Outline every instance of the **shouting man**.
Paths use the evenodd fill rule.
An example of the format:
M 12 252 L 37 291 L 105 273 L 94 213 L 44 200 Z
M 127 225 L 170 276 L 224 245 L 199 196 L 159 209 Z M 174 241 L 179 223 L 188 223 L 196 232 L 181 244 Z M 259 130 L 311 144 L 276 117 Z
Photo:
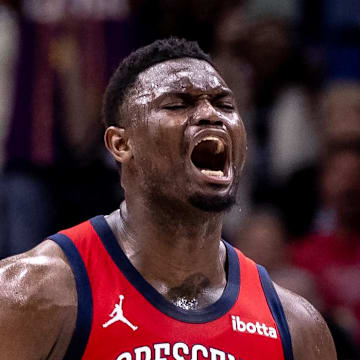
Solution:
M 336 360 L 333 343 L 325 322 L 314 308 L 302 298 L 273 284 L 264 268 L 256 264 L 220 238 L 224 212 L 234 204 L 246 150 L 246 137 L 244 127 L 235 105 L 234 96 L 206 54 L 194 43 L 174 38 L 155 42 L 130 54 L 120 65 L 111 80 L 104 97 L 105 144 L 121 168 L 121 184 L 125 192 L 125 201 L 109 216 L 99 216 L 50 237 L 29 252 L 4 260 L 0 269 L 0 356 L 2 360 L 79 359 L 139 360 L 162 359 L 261 360 Z

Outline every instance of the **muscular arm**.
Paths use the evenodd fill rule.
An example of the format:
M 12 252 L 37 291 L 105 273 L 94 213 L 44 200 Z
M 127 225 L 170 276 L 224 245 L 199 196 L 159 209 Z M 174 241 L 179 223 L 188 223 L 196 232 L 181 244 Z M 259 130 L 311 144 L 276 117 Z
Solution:
M 0 261 L 0 352 L 2 360 L 37 360 L 44 359 L 59 360 L 63 358 L 69 343 L 75 325 L 77 308 L 76 307 L 77 300 L 74 280 L 71 270 L 58 246 L 50 241 L 46 241 L 37 247 L 26 253 Z
M 288 323 L 291 336 L 294 356 L 294 360 L 336 360 L 337 358 L 334 343 L 325 321 L 316 309 L 307 301 L 303 298 L 295 294 L 290 291 L 275 285 L 276 290 L 283 306 Z

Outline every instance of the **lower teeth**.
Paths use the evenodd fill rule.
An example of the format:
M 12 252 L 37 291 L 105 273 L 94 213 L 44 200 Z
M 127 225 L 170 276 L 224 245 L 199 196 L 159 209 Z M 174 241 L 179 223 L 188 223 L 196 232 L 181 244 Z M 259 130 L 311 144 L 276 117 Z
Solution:
M 202 173 L 208 176 L 223 177 L 224 175 L 223 171 L 219 170 L 218 171 L 205 169 L 202 169 L 201 172 Z

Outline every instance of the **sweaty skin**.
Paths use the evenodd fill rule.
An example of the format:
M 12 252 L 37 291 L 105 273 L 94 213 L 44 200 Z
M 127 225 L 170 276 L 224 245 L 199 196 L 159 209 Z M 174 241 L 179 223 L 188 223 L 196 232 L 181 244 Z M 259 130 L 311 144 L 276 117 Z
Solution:
M 128 121 L 124 128 L 110 127 L 105 133 L 105 144 L 122 167 L 121 183 L 125 191 L 125 200 L 120 207 L 106 218 L 121 247 L 131 262 L 147 281 L 168 300 L 183 308 L 202 308 L 215 302 L 221 295 L 226 284 L 225 262 L 227 257 L 221 240 L 221 229 L 224 209 L 232 204 L 246 153 L 246 139 L 244 127 L 236 109 L 232 93 L 218 73 L 205 61 L 187 58 L 163 62 L 142 72 L 126 98 L 120 112 Z M 63 358 L 74 330 L 77 312 L 77 297 L 74 278 L 68 262 L 59 247 L 48 239 L 29 252 L 4 260 L 0 264 L 0 360 L 59 360 Z M 290 328 L 295 360 L 335 360 L 336 356 L 332 339 L 324 321 L 317 311 L 304 299 L 276 285 Z M 228 163 L 223 177 L 219 178 L 202 174 L 191 162 L 190 156 L 198 138 L 208 134 L 222 138 L 226 146 Z

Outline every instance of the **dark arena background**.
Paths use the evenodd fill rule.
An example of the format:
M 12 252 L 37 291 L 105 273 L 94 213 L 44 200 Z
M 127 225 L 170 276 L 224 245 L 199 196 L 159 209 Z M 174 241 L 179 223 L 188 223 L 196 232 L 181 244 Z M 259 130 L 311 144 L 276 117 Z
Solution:
M 117 167 L 104 148 L 101 115 L 102 98 L 107 82 L 121 60 L 133 50 L 156 39 L 174 36 L 196 41 L 211 56 L 230 88 L 234 90 L 239 110 L 248 134 L 248 154 L 236 205 L 227 215 L 222 237 L 267 268 L 275 282 L 300 294 L 313 303 L 326 319 L 333 335 L 340 360 L 360 360 L 360 184 L 360 1 L 347 0 L 73 0 L 0 0 L 0 259 L 28 250 L 49 235 L 99 214 L 106 214 L 118 207 L 123 197 Z

